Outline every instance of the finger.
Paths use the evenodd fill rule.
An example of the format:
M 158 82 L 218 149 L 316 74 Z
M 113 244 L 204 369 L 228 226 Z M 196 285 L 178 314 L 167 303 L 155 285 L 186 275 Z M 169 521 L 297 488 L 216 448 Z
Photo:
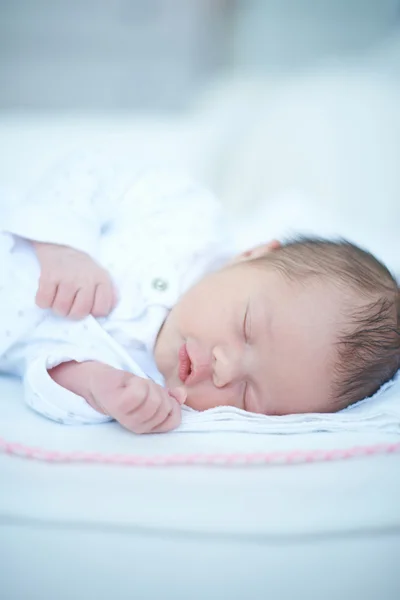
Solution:
M 53 304 L 58 288 L 58 284 L 47 280 L 43 280 L 39 279 L 39 286 L 36 294 L 35 301 L 38 307 L 45 309 L 50 308 Z
M 115 285 L 113 285 L 112 288 L 112 309 L 114 309 L 117 305 L 119 301 L 119 294 L 117 289 Z
M 69 313 L 69 316 L 74 319 L 81 319 L 91 314 L 92 309 L 94 300 L 94 295 L 92 289 L 79 289 L 75 297 L 73 304 Z
M 108 316 L 111 311 L 113 298 L 112 289 L 110 285 L 102 283 L 96 286 L 95 297 L 92 309 L 92 315 L 97 318 L 102 317 Z
M 136 421 L 136 413 L 134 416 L 136 422 L 133 425 L 135 433 L 141 434 L 146 433 L 150 433 L 155 428 L 159 426 L 166 421 L 167 418 L 171 415 L 173 410 L 172 403 L 172 399 L 168 398 L 163 398 L 157 409 L 151 417 L 145 421 Z
M 135 410 L 130 413 L 129 417 L 134 425 L 135 423 L 135 431 L 138 433 L 149 431 L 154 427 L 163 421 L 171 410 L 171 399 L 167 397 L 163 397 L 158 392 L 155 396 L 153 391 L 153 394 L 150 393 L 146 401 Z
M 171 412 L 166 416 L 165 420 L 158 425 L 153 428 L 149 433 L 162 433 L 170 431 L 176 429 L 180 425 L 182 417 L 182 412 L 181 407 L 175 400 L 171 399 Z
M 125 419 L 131 419 L 133 413 L 147 402 L 149 391 L 149 384 L 147 380 L 143 378 L 137 377 L 132 378 L 131 374 L 131 378 L 126 387 L 115 409 L 117 414 L 119 415 L 118 420 Z
M 67 283 L 61 283 L 59 284 L 57 292 L 53 305 L 53 310 L 61 316 L 67 316 L 69 313 L 74 302 L 77 291 L 78 291 L 75 284 Z
M 187 393 L 183 386 L 178 386 L 178 387 L 170 389 L 167 390 L 169 395 L 173 398 L 181 405 L 185 403 L 187 399 Z

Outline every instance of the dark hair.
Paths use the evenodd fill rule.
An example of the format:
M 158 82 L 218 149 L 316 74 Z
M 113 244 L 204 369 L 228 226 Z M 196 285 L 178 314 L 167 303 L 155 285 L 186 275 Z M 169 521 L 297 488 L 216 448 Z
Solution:
M 339 331 L 336 343 L 337 351 L 332 396 L 338 410 L 372 395 L 386 382 L 390 380 L 400 368 L 400 293 L 398 284 L 388 269 L 370 253 L 343 239 L 333 241 L 317 238 L 299 237 L 286 242 L 278 249 L 267 255 L 268 262 L 290 279 L 296 281 L 314 276 L 323 277 L 348 290 L 354 290 L 363 300 L 361 308 L 353 308 L 345 315 L 347 323 L 343 331 Z

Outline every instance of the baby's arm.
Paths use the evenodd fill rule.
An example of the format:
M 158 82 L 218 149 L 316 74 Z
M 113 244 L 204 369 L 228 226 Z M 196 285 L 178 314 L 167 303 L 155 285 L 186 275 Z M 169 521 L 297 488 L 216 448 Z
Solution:
M 97 424 L 115 419 L 132 432 L 141 433 L 168 431 L 178 426 L 180 421 L 180 404 L 185 400 L 180 389 L 170 393 L 152 381 L 142 377 L 140 368 L 134 364 L 131 358 L 126 362 L 123 353 L 116 352 L 113 344 L 107 344 L 107 336 L 92 316 L 80 321 L 70 321 L 48 314 L 44 320 L 22 339 L 7 350 L 0 361 L 0 369 L 19 375 L 23 378 L 24 400 L 36 412 L 50 419 L 67 425 Z
M 180 404 L 186 399 L 180 389 L 171 395 L 165 389 L 151 381 L 96 361 L 89 361 L 81 363 L 73 362 L 62 363 L 49 371 L 51 378 L 62 387 L 85 399 L 92 408 L 101 414 L 111 416 L 127 429 L 135 433 L 159 433 L 169 431 L 176 428 L 180 424 L 181 416 Z
M 70 321 L 47 313 L 41 322 L 37 323 L 32 319 L 30 327 L 28 314 L 25 319 L 25 332 L 0 358 L 0 369 L 23 377 L 24 400 L 36 412 L 50 419 L 66 425 L 99 424 L 115 419 L 131 431 L 138 433 L 169 431 L 180 424 L 179 390 L 171 396 L 165 389 L 151 381 L 141 377 L 141 370 L 123 350 L 119 352 L 112 343 L 107 343 L 108 335 L 94 318 L 90 316 L 81 321 Z M 7 323 L 12 332 L 13 324 Z

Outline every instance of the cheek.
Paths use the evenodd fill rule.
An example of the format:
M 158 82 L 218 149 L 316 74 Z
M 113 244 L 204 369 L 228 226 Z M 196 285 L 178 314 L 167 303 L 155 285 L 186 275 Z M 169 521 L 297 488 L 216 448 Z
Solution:
M 227 302 L 232 297 L 228 294 L 226 299 L 225 297 L 224 290 L 216 290 L 209 286 L 202 286 L 204 287 L 195 288 L 189 291 L 180 301 L 180 314 L 182 319 L 191 321 L 198 319 L 205 323 L 212 321 L 218 321 L 221 317 L 221 313 L 225 314 Z
M 177 324 L 184 337 L 191 337 L 201 341 L 208 346 L 218 342 L 224 341 L 231 336 L 231 332 L 232 326 L 227 318 L 226 305 L 221 309 L 217 303 L 213 303 L 211 297 L 209 300 L 201 302 L 186 302 L 181 308 L 178 315 Z
M 229 388 L 216 388 L 210 381 L 194 388 L 187 388 L 188 396 L 185 404 L 191 408 L 200 411 L 202 411 L 220 406 L 233 406 L 238 408 L 242 408 L 240 401 L 240 391 L 237 386 Z

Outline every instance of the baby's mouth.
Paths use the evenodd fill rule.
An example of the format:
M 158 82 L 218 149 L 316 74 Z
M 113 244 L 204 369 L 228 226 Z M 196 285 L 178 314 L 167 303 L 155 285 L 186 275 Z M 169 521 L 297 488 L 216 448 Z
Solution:
M 178 374 L 181 381 L 182 381 L 184 384 L 192 373 L 192 365 L 187 349 L 186 344 L 183 344 L 180 349 L 178 354 L 179 360 L 179 370 Z

